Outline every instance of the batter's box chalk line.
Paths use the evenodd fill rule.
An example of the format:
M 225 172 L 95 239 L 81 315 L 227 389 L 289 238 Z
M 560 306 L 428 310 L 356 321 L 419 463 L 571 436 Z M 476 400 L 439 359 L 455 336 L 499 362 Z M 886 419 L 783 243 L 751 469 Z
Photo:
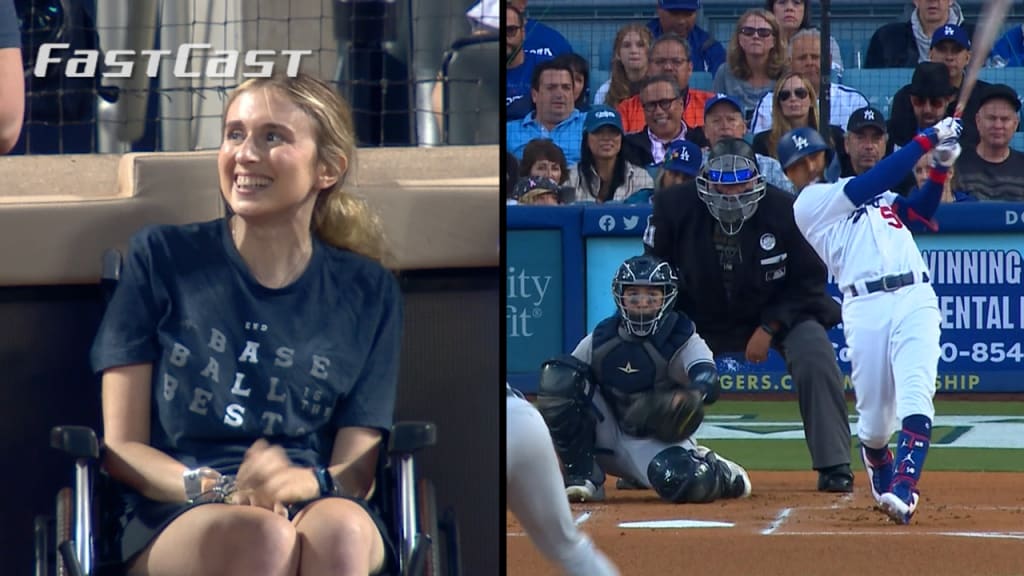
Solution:
M 618 527 L 622 528 L 653 529 L 682 529 L 705 528 L 733 528 L 735 523 L 718 521 L 710 521 L 683 519 L 676 519 L 674 520 L 659 520 L 647 521 L 627 522 L 619 523 Z

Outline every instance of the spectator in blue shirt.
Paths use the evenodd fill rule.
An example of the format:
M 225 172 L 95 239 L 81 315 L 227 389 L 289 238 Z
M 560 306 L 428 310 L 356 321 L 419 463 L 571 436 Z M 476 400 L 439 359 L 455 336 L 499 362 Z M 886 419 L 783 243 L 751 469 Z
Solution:
M 650 20 L 647 25 L 655 39 L 665 33 L 673 33 L 688 39 L 694 71 L 706 71 L 714 75 L 726 58 L 725 48 L 707 32 L 696 25 L 697 12 L 701 6 L 700 0 L 658 0 L 657 18 Z
M 531 96 L 534 106 L 534 110 L 521 119 L 507 122 L 506 148 L 521 160 L 523 148 L 532 140 L 539 138 L 551 139 L 565 154 L 567 162 L 571 165 L 579 162 L 585 114 L 574 108 L 572 70 L 564 64 L 552 61 L 540 63 L 534 70 L 531 85 Z
M 565 53 L 573 53 L 572 47 L 562 34 L 556 30 L 536 20 L 526 17 L 527 5 L 527 0 L 508 0 L 507 6 L 515 7 L 525 18 L 525 40 L 523 46 L 525 52 L 535 54 L 549 58 L 553 58 Z
M 22 68 L 21 37 L 13 0 L 0 0 L 0 155 L 9 152 L 17 142 L 20 135 L 24 117 L 24 76 Z
M 994 45 L 990 58 L 990 64 L 995 67 L 1019 67 L 1024 66 L 1024 24 L 1010 28 Z
M 541 62 L 551 60 L 550 56 L 542 56 L 535 53 L 526 52 L 523 48 L 525 33 L 523 13 L 511 5 L 506 8 L 506 120 L 522 119 L 531 111 L 532 105 L 530 94 L 531 81 L 534 68 Z

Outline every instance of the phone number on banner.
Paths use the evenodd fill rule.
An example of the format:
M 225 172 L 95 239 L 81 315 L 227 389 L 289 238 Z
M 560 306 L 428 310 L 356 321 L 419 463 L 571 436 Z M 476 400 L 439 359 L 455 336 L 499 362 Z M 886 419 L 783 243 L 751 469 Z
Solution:
M 977 363 L 999 363 L 1006 362 L 1021 363 L 1024 359 L 1024 353 L 1020 342 L 1009 343 L 999 342 L 975 342 L 968 348 L 960 348 L 955 342 L 943 342 L 941 346 L 941 360 L 948 363 L 958 359 L 969 359 Z

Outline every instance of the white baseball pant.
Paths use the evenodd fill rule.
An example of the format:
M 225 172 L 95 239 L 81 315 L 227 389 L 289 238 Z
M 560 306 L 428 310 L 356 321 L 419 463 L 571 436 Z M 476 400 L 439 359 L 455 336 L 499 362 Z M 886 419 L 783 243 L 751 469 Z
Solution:
M 619 576 L 618 570 L 608 559 L 574 523 L 566 495 L 561 471 L 548 429 L 540 413 L 526 401 L 518 397 L 508 396 L 506 429 L 507 449 L 506 475 L 507 487 L 507 507 L 517 518 L 539 551 L 563 569 L 570 576 Z

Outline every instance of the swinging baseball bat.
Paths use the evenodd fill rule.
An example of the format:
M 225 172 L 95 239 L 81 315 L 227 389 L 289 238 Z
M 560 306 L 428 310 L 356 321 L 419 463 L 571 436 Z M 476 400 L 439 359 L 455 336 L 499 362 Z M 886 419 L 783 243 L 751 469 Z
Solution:
M 972 41 L 972 52 L 970 62 L 964 78 L 962 84 L 954 114 L 957 118 L 961 117 L 963 110 L 974 89 L 980 70 L 984 65 L 1006 18 L 1012 0 L 987 0 L 984 5 Z

